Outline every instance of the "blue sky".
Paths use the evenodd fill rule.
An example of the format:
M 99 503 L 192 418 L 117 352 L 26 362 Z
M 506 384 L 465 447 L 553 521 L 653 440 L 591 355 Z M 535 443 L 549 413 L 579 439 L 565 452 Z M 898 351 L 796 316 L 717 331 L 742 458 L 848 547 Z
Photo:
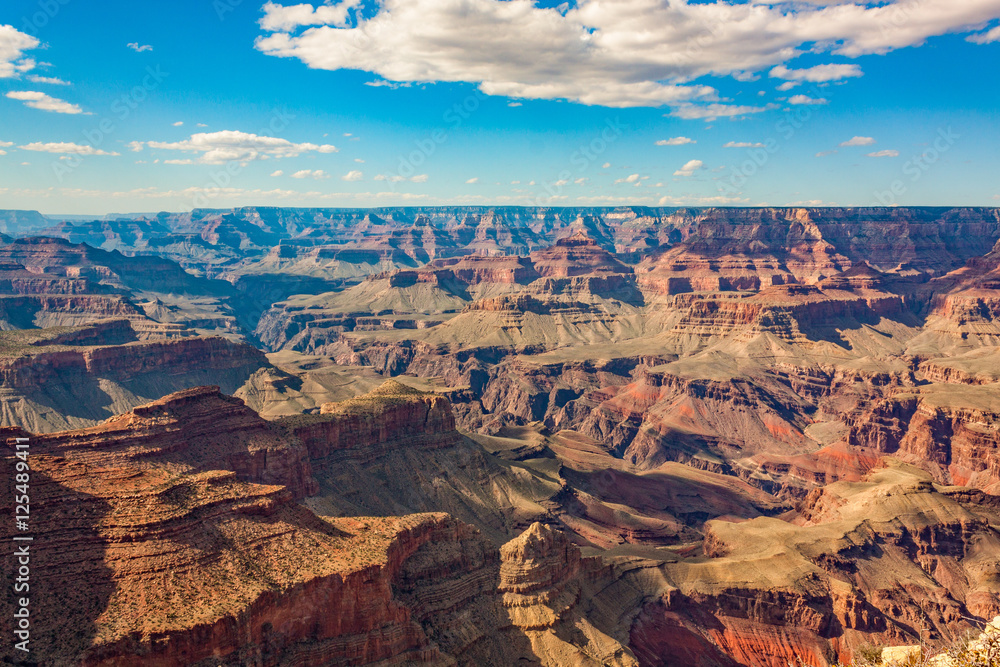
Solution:
M 664 0 L 583 0 L 566 4 L 521 0 L 352 0 L 312 5 L 241 0 L 152 0 L 143 3 L 83 0 L 7 0 L 0 10 L 0 75 L 0 207 L 83 214 L 169 210 L 242 205 L 343 206 L 466 204 L 539 205 L 1000 205 L 1000 129 L 993 120 L 1000 103 L 996 72 L 1000 63 L 1000 0 L 914 0 L 861 4 L 829 0 L 805 2 L 668 2 Z

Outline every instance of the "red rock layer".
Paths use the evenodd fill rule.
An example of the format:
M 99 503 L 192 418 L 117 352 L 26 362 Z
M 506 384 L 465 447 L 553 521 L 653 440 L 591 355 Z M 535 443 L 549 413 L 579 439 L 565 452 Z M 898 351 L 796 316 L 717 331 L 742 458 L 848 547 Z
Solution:
M 371 460 L 384 453 L 386 448 L 423 443 L 429 446 L 442 447 L 452 444 L 458 436 L 450 404 L 444 396 L 419 392 L 394 381 L 388 381 L 372 392 L 360 397 L 339 403 L 325 404 L 319 415 L 286 418 L 277 421 L 305 444 L 311 459 L 320 460 L 335 454 L 344 454 L 360 460 Z
M 303 498 L 316 492 L 306 449 L 282 429 L 262 419 L 238 399 L 221 394 L 218 387 L 201 387 L 173 394 L 87 429 L 33 436 L 33 450 L 41 454 L 71 458 L 82 463 L 90 461 L 123 465 L 152 466 L 187 474 L 217 469 L 233 470 L 241 481 L 263 484 L 287 486 L 295 498 Z
M 74 377 L 103 377 L 126 380 L 146 373 L 161 372 L 175 374 L 208 369 L 223 370 L 246 367 L 258 368 L 267 364 L 266 357 L 255 348 L 216 337 L 194 337 L 172 340 L 147 341 L 108 346 L 84 347 L 78 350 L 41 351 L 23 356 L 0 357 L 0 380 L 6 388 L 35 389 L 54 381 L 64 382 Z
M 595 241 L 584 234 L 577 234 L 558 240 L 554 245 L 546 249 L 533 252 L 530 257 L 540 276 L 562 278 L 586 275 L 631 273 L 631 269 L 619 261 L 616 257 L 599 246 Z

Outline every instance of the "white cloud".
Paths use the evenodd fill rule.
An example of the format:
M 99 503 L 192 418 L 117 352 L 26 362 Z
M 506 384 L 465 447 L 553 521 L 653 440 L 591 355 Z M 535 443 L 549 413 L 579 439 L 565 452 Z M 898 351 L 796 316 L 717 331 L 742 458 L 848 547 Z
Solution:
M 59 154 L 71 154 L 89 156 L 119 156 L 118 152 L 107 152 L 96 148 L 90 145 L 81 145 L 69 142 L 55 143 L 51 143 L 33 142 L 28 144 L 19 146 L 21 150 Z
M 607 162 L 603 164 L 602 167 L 604 169 L 610 168 L 612 166 L 610 162 Z
M 968 37 L 967 41 L 978 44 L 988 44 L 1000 41 L 1000 26 L 998 26 L 984 33 L 975 34 Z
M 343 27 L 347 22 L 349 15 L 349 11 L 361 5 L 361 0 L 345 0 L 336 5 L 326 5 L 315 8 L 309 4 L 301 4 L 284 6 L 271 2 L 266 3 L 262 9 L 266 15 L 258 22 L 265 31 L 274 32 L 293 30 L 298 27 L 307 26 L 333 25 Z
M 10 142 L 0 141 L 0 147 L 5 147 L 3 148 L 9 147 L 14 145 L 14 142 Z
M 689 196 L 673 197 L 675 196 L 664 196 L 659 200 L 658 205 L 663 206 L 686 206 L 709 205 L 746 204 L 750 200 L 743 198 L 720 195 L 718 196 L 709 196 L 705 197 Z
M 888 149 L 867 154 L 868 157 L 876 158 L 887 157 L 898 157 L 900 153 L 896 150 Z
M 177 127 L 183 126 L 184 124 L 184 122 L 183 121 L 173 122 L 172 126 Z
M 280 177 L 284 175 L 284 174 L 283 170 L 276 170 L 269 175 L 272 177 Z
M 141 45 L 139 42 L 127 43 L 127 48 L 131 49 L 136 52 L 139 53 L 153 50 L 153 47 L 150 45 Z
M 342 175 L 342 180 L 350 182 L 360 181 L 363 180 L 363 172 L 355 170 L 352 170 L 343 176 Z
M 70 83 L 61 79 L 53 77 L 47 77 L 35 75 L 27 75 L 27 80 L 34 83 L 66 86 L 70 85 Z
M 782 92 L 786 92 L 794 88 L 800 84 L 796 81 L 787 81 L 776 87 L 776 90 Z
M 320 180 L 329 178 L 329 174 L 322 170 L 301 170 L 291 174 L 292 178 L 301 179 L 312 178 L 310 179 Z M 344 180 L 360 180 L 360 178 L 354 179 L 349 179 L 345 177 Z M 272 176 L 281 174 L 279 172 L 275 172 Z
M 127 144 L 130 151 L 135 152 L 141 152 L 144 148 L 143 142 L 137 141 L 132 141 Z
M 387 181 L 393 183 L 397 183 L 405 181 L 416 183 L 425 183 L 430 177 L 426 174 L 415 175 L 415 176 L 409 178 L 398 175 L 386 176 L 388 175 L 379 174 L 374 177 L 373 180 L 381 182 Z
M 474 177 L 469 179 L 466 181 L 466 184 L 475 184 L 479 182 L 479 178 L 478 177 Z
M 177 165 L 190 165 L 197 164 L 196 160 L 188 159 L 167 159 L 162 161 L 164 164 Z M 153 163 L 158 163 L 160 160 L 157 160 Z
M 197 127 L 202 128 L 208 127 L 208 125 L 203 123 L 197 123 Z
M 855 64 L 826 64 L 804 69 L 789 69 L 783 65 L 775 66 L 768 75 L 772 78 L 778 78 L 798 82 L 809 82 L 816 83 L 840 80 L 846 78 L 852 78 L 864 76 L 861 68 Z
M 794 105 L 824 105 L 829 103 L 827 99 L 823 98 L 812 98 L 804 94 L 800 94 L 789 98 L 788 103 Z
M 203 164 L 222 164 L 232 161 L 244 164 L 254 160 L 295 157 L 308 152 L 331 153 L 337 152 L 336 146 L 328 145 L 318 145 L 310 143 L 297 144 L 281 138 L 257 135 L 238 131 L 221 131 L 212 133 L 198 133 L 181 142 L 162 142 L 150 141 L 145 144 L 153 149 L 182 151 L 192 153 L 201 153 L 196 162 Z
M 641 180 L 645 180 L 649 178 L 649 176 L 643 177 L 638 174 L 633 174 L 621 179 L 617 179 L 613 184 L 621 184 L 625 183 L 638 185 Z
M 675 172 L 674 171 L 674 176 L 679 176 L 688 177 L 693 175 L 697 171 L 704 167 L 704 163 L 700 160 L 691 160 L 685 164 L 682 168 Z
M 40 43 L 38 39 L 14 29 L 12 25 L 0 25 L 0 79 L 16 77 L 21 74 L 34 68 L 36 63 L 33 59 L 23 57 L 24 52 L 38 47 Z
M 839 152 L 836 150 L 827 150 L 829 151 L 824 151 L 816 153 L 815 157 L 825 157 L 831 155 L 836 154 Z
M 675 146 L 698 143 L 697 141 L 690 138 L 681 136 L 682 137 L 675 137 L 665 140 L 659 140 L 655 142 L 655 145 L 660 146 Z
M 515 108 L 523 106 L 523 103 L 519 102 L 509 102 L 508 105 L 510 107 Z
M 83 109 L 79 106 L 37 91 L 13 91 L 6 93 L 6 97 L 24 102 L 28 107 L 45 111 L 67 114 L 79 114 L 83 113 Z
M 834 80 L 860 74 L 856 66 L 831 64 L 800 70 L 788 69 L 788 64 L 805 52 L 853 57 L 921 45 L 930 36 L 973 30 L 1000 16 L 997 0 L 900 0 L 881 2 L 798 1 L 748 2 L 737 0 L 694 2 L 654 0 L 580 0 L 555 7 L 539 7 L 534 0 L 381 0 L 371 15 L 348 17 L 359 0 L 347 0 L 318 6 L 266 4 L 256 47 L 267 55 L 298 58 L 313 69 L 351 69 L 374 73 L 382 83 L 465 82 L 476 84 L 486 94 L 531 99 L 567 99 L 587 104 L 617 107 L 675 105 L 698 100 L 719 102 L 715 89 L 695 82 L 700 76 L 713 75 L 741 79 L 782 66 L 787 74 L 809 80 Z
M 763 148 L 765 144 L 757 142 L 735 142 L 731 141 L 723 145 L 724 148 Z
M 875 139 L 871 137 L 856 136 L 851 139 L 841 143 L 840 147 L 869 146 L 876 143 Z
M 720 103 L 702 104 L 683 104 L 676 108 L 670 115 L 684 119 L 704 119 L 710 121 L 722 117 L 740 116 L 763 112 L 771 108 L 771 106 L 729 105 Z

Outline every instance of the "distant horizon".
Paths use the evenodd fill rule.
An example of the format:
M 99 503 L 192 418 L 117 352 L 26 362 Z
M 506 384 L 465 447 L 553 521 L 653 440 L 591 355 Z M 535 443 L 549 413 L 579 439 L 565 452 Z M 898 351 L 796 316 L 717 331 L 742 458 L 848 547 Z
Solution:
M 715 209 L 738 210 L 769 209 L 803 209 L 807 210 L 838 209 L 904 210 L 911 209 L 985 209 L 1000 210 L 1000 205 L 967 205 L 963 204 L 945 205 L 934 204 L 930 205 L 914 204 L 885 206 L 797 205 L 677 205 L 664 206 L 643 204 L 623 204 L 610 205 L 532 205 L 498 204 L 414 205 L 344 206 L 292 206 L 248 204 L 225 207 L 206 207 L 187 210 L 166 210 L 122 213 L 114 211 L 102 213 L 48 213 L 35 209 L 0 209 L 0 213 L 11 211 L 29 213 L 37 213 L 47 218 L 60 218 L 68 220 L 73 218 L 88 219 L 92 217 L 112 217 L 128 218 L 166 214 L 175 215 L 190 213 L 198 210 L 207 211 L 224 211 L 244 209 L 317 210 L 342 211 L 367 211 L 413 209 L 551 209 L 566 210 L 583 209 L 587 210 L 641 208 L 655 210 L 670 210 L 691 209 L 706 210 Z

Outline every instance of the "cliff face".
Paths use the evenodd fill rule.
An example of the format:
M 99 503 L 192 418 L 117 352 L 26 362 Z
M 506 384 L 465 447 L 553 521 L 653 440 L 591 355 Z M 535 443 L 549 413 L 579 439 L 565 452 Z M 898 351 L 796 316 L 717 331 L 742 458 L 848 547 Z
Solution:
M 780 286 L 768 288 L 746 298 L 678 297 L 674 301 L 678 306 L 687 305 L 687 311 L 673 331 L 681 335 L 719 336 L 731 335 L 735 332 L 770 333 L 785 339 L 805 343 L 815 340 L 836 329 L 857 327 L 861 323 L 877 324 L 882 318 L 915 321 L 906 311 L 901 296 L 879 291 L 851 292 L 805 286 Z
M 944 385 L 931 385 L 913 393 L 900 394 L 876 403 L 853 417 L 848 437 L 851 444 L 898 456 L 930 471 L 940 483 L 968 486 L 995 493 L 1000 487 L 1000 408 L 988 386 L 959 387 Z
M 305 444 L 312 459 L 324 459 L 339 451 L 363 460 L 371 460 L 385 453 L 386 448 L 423 441 L 432 447 L 446 447 L 452 445 L 457 436 L 454 417 L 449 402 L 442 396 L 421 393 L 397 382 L 390 381 L 383 384 L 376 390 L 358 398 L 322 406 L 320 415 L 288 418 L 280 421 Z
M 0 332 L 0 411 L 0 425 L 21 425 L 36 431 L 50 431 L 92 425 L 115 414 L 183 388 L 208 382 L 220 383 L 229 392 L 235 391 L 257 371 L 269 365 L 263 354 L 250 346 L 215 337 L 190 336 L 166 339 L 157 331 L 149 340 L 144 329 L 136 332 L 134 323 L 119 320 L 71 328 Z
M 305 447 L 282 429 L 266 422 L 237 399 L 221 394 L 218 387 L 201 387 L 176 393 L 113 418 L 97 426 L 76 431 L 35 436 L 38 449 L 51 455 L 84 460 L 89 456 L 105 457 L 109 461 L 118 461 L 142 467 L 149 466 L 191 474 L 220 468 L 234 471 L 239 480 L 258 484 L 286 486 L 294 498 L 299 499 L 314 494 L 316 489 Z
M 22 329 L 55 326 L 72 326 L 113 317 L 123 317 L 137 321 L 166 323 L 181 322 L 193 327 L 231 331 L 252 330 L 255 318 L 262 308 L 226 282 L 196 277 L 171 260 L 156 256 L 127 257 L 117 250 L 111 252 L 53 237 L 30 237 L 15 240 L 0 248 L 0 323 L 6 328 Z
M 34 485 L 32 515 L 37 543 L 63 545 L 32 556 L 34 656 L 41 664 L 126 665 L 196 664 L 209 659 L 220 665 L 431 664 L 493 664 L 512 653 L 533 660 L 538 638 L 541 664 L 558 665 L 566 651 L 580 652 L 570 641 L 548 638 L 545 631 L 529 641 L 525 624 L 514 617 L 523 605 L 504 602 L 504 595 L 532 595 L 536 605 L 548 604 L 545 587 L 579 588 L 579 554 L 561 534 L 535 526 L 520 543 L 501 552 L 468 525 L 441 514 L 388 517 L 325 518 L 294 502 L 317 492 L 304 446 L 282 427 L 266 423 L 235 399 L 220 395 L 217 388 L 201 388 L 174 394 L 93 428 L 43 436 L 7 429 L 4 437 L 31 437 Z M 365 399 L 368 405 L 327 412 L 350 423 L 349 413 L 366 410 L 379 414 L 409 415 L 403 404 L 425 404 L 425 424 L 395 424 L 396 448 L 416 448 L 412 435 L 437 436 L 449 432 L 446 405 L 391 384 Z M 372 446 L 354 437 L 352 448 Z M 583 664 L 635 664 L 592 660 Z M 545 630 L 536 622 L 529 632 Z M 620 646 L 612 653 L 628 655 Z
M 867 643 L 904 644 L 917 635 L 930 645 L 946 644 L 964 631 L 963 608 L 989 616 L 998 600 L 991 578 L 976 569 L 973 543 L 996 540 L 981 517 L 996 510 L 978 507 L 975 500 L 948 495 L 934 487 L 926 475 L 899 465 L 875 472 L 861 484 L 838 483 L 809 496 L 793 525 L 772 519 L 757 519 L 741 524 L 711 523 L 705 544 L 706 561 L 700 564 L 667 565 L 664 569 L 674 583 L 659 599 L 646 604 L 631 628 L 632 645 L 644 665 L 741 665 L 777 667 L 795 659 L 819 667 L 850 659 L 854 650 Z M 954 575 L 963 578 L 962 588 L 948 583 Z

